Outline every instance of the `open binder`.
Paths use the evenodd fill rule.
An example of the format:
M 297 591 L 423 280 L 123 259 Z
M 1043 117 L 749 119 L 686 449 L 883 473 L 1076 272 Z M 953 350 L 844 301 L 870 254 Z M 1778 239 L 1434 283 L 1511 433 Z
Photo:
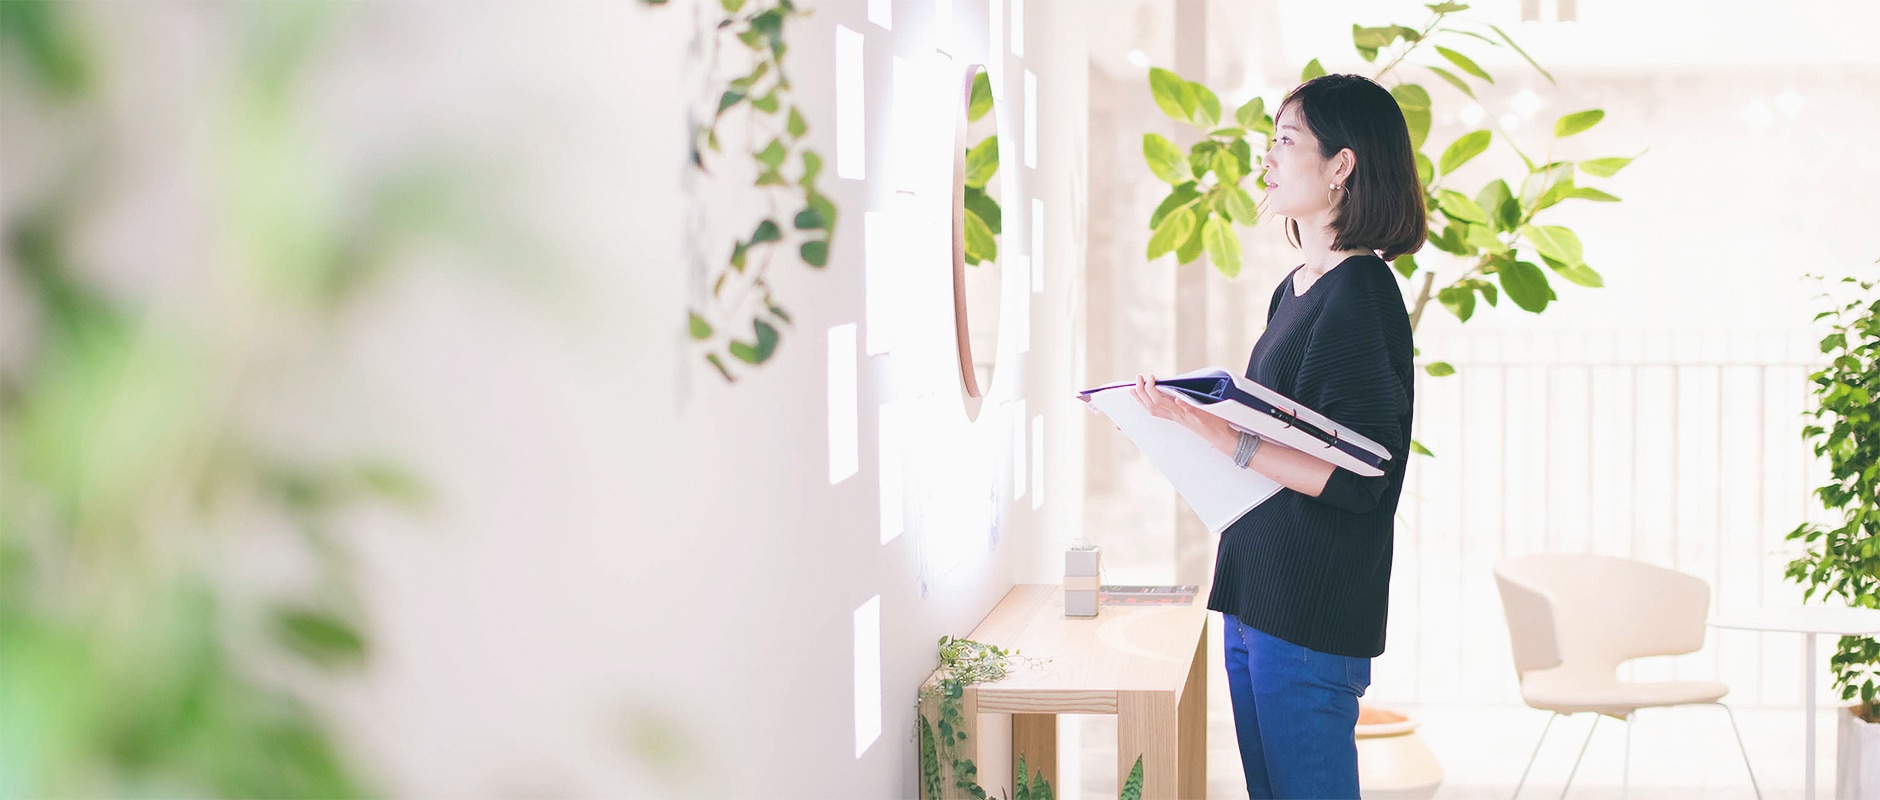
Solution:
M 1234 467 L 1233 460 L 1178 423 L 1152 416 L 1126 389 L 1135 385 L 1132 381 L 1095 387 L 1078 393 L 1094 412 L 1108 416 L 1171 482 L 1211 531 L 1217 533 L 1283 487 L 1256 471 Z M 1265 386 L 1218 368 L 1207 368 L 1155 381 L 1158 388 L 1230 423 L 1235 428 L 1257 434 L 1273 443 L 1299 450 L 1364 477 L 1381 476 L 1392 455 L 1382 446 Z

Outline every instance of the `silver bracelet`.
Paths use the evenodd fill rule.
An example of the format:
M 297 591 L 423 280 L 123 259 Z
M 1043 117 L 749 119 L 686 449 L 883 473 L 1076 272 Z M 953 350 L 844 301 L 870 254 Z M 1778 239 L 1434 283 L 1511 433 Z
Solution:
M 1239 440 L 1234 457 L 1234 462 L 1237 468 L 1245 469 L 1250 460 L 1258 450 L 1263 440 L 1258 435 L 1247 432 L 1241 430 Z

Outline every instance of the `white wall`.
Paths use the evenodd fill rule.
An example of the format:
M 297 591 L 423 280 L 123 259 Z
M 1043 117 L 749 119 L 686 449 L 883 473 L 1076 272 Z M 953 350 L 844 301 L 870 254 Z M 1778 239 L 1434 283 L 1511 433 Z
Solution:
M 1007 293 L 1007 330 L 1032 323 L 1026 353 L 1008 341 L 986 413 L 967 423 L 950 361 L 943 241 L 893 249 L 890 270 L 913 284 L 894 310 L 896 349 L 859 359 L 858 473 L 830 485 L 826 337 L 831 326 L 856 324 L 865 343 L 864 212 L 891 209 L 891 55 L 926 56 L 942 45 L 959 61 L 985 58 L 985 4 L 954 2 L 957 35 L 935 32 L 926 3 L 896 2 L 891 30 L 869 23 L 863 0 L 821 4 L 790 28 L 790 69 L 817 148 L 831 161 L 823 183 L 843 215 L 829 268 L 776 267 L 772 282 L 796 321 L 771 363 L 727 387 L 682 340 L 688 291 L 688 197 L 736 197 L 721 186 L 687 184 L 684 86 L 696 4 L 578 3 L 390 7 L 384 14 L 410 23 L 396 53 L 362 45 L 362 56 L 436 69 L 428 83 L 391 69 L 364 92 L 491 113 L 488 132 L 518 156 L 519 204 L 555 252 L 556 305 L 545 311 L 432 274 L 405 281 L 376 310 L 352 363 L 378 394 L 386 434 L 438 485 L 438 513 L 419 523 L 379 518 L 361 539 L 381 657 L 351 705 L 360 748 L 386 771 L 394 794 L 471 795 L 912 796 L 917 769 L 911 734 L 916 687 L 932 667 L 940 634 L 965 635 L 1015 580 L 1053 580 L 1050 555 L 1077 526 L 1080 478 L 1073 401 L 1075 256 L 1079 248 L 1084 64 L 1076 19 L 1051 2 L 1027 3 L 1025 56 L 1007 55 L 1003 121 L 1017 144 L 1023 69 L 1036 73 L 1041 106 L 1039 167 L 1019 170 L 1004 245 L 1028 253 L 1030 236 L 1045 236 L 1042 292 Z M 868 173 L 860 182 L 835 178 L 834 26 L 864 33 Z M 881 611 L 881 735 L 856 756 L 852 612 L 877 595 Z M 906 533 L 880 543 L 878 408 L 891 400 L 906 407 Z M 1008 404 L 1019 399 L 1043 423 L 1045 480 L 1016 498 L 1017 463 L 1032 465 L 1030 421 L 1017 437 Z M 707 207 L 705 225 L 744 226 L 750 199 Z M 950 569 L 932 562 L 941 537 L 964 538 L 964 558 Z M 931 223 L 942 210 L 929 185 L 913 203 Z M 1029 198 L 1046 203 L 1044 232 L 1030 231 Z M 913 101 L 951 103 L 942 93 Z

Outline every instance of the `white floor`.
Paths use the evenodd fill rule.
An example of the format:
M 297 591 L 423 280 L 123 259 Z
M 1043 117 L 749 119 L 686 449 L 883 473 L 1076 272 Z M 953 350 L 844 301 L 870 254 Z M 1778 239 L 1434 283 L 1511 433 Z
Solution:
M 1600 721 L 1567 798 L 1648 798 L 1723 800 L 1755 797 L 1727 716 L 1716 707 L 1645 710 L 1635 720 L 1631 734 L 1630 791 L 1621 793 L 1621 779 L 1626 739 L 1625 725 L 1608 717 Z M 1523 706 L 1393 705 L 1389 706 L 1420 720 L 1419 732 L 1442 763 L 1447 777 L 1436 795 L 1437 800 L 1509 799 L 1549 715 Z M 1800 708 L 1733 708 L 1764 798 L 1798 800 L 1804 796 L 1804 714 Z M 1115 718 L 1106 716 L 1067 717 L 1059 735 L 1062 748 L 1081 755 L 1066 760 L 1059 796 L 1091 799 L 1116 797 Z M 1209 798 L 1246 798 L 1216 635 L 1210 667 L 1208 789 Z M 1555 720 L 1521 796 L 1525 798 L 1560 798 L 1563 785 L 1591 725 L 1591 714 Z M 1835 735 L 1833 709 L 1823 708 L 1817 713 L 1816 798 L 1833 797 Z

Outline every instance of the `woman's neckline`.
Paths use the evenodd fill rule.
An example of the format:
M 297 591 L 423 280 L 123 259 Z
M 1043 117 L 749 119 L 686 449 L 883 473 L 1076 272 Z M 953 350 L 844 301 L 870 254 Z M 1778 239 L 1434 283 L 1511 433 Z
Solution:
M 1355 259 L 1366 258 L 1377 258 L 1372 254 L 1355 254 L 1344 259 L 1323 273 L 1303 290 L 1297 288 L 1296 276 L 1304 268 L 1303 264 L 1293 270 L 1288 277 L 1289 288 L 1294 298 L 1302 298 L 1333 272 L 1337 270 L 1345 264 Z

